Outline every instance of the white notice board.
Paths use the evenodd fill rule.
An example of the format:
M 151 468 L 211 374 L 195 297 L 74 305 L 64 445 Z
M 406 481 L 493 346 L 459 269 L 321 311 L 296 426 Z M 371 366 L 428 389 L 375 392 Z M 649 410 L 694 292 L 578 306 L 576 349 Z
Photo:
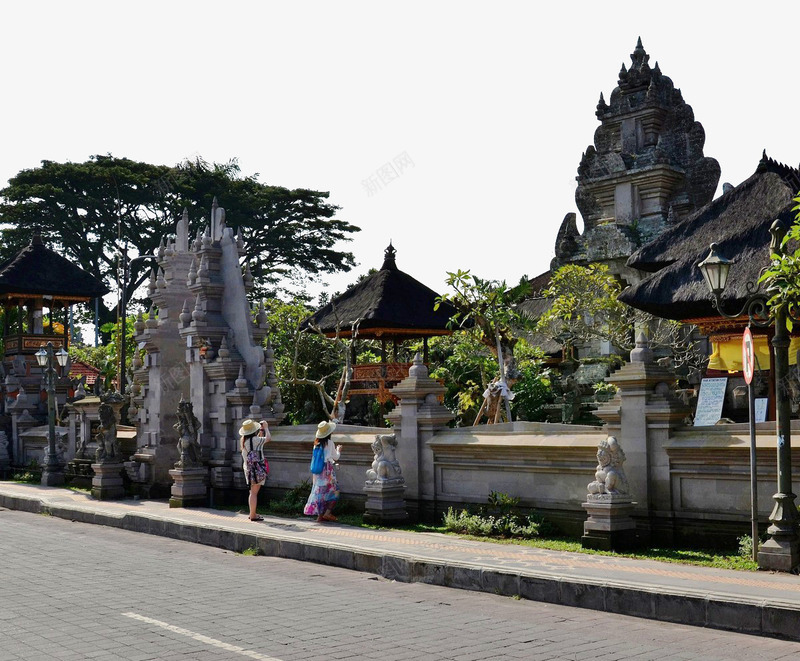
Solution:
M 766 422 L 767 410 L 768 398 L 757 398 L 754 400 L 755 408 L 755 422 Z
M 702 379 L 694 421 L 694 426 L 704 426 L 715 425 L 719 420 L 721 416 L 728 377 L 722 377 L 720 378 L 706 378 Z

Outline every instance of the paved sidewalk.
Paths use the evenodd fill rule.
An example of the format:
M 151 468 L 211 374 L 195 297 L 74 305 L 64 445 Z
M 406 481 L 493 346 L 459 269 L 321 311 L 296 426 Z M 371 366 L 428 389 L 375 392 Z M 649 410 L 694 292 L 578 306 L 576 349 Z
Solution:
M 460 539 L 440 534 L 382 530 L 376 531 L 335 524 L 318 524 L 312 521 L 265 517 L 265 522 L 250 522 L 246 515 L 211 509 L 170 509 L 166 502 L 129 500 L 100 502 L 85 494 L 58 488 L 0 482 L 0 506 L 184 540 L 237 551 L 256 546 L 266 555 L 316 562 L 372 573 L 403 582 L 414 581 L 525 598 L 533 600 L 681 623 L 800 640 L 800 576 L 783 574 L 743 572 L 615 557 L 554 551 Z

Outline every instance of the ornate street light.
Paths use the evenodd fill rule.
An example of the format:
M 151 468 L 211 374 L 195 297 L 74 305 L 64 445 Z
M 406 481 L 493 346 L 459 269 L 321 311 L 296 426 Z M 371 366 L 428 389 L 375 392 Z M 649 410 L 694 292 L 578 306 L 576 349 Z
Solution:
M 67 364 L 69 357 L 63 346 L 55 353 L 52 342 L 48 342 L 46 346 L 41 348 L 35 355 L 38 365 L 45 370 L 47 382 L 49 435 L 48 442 L 48 450 L 42 473 L 41 484 L 49 486 L 55 486 L 63 484 L 65 480 L 63 466 L 59 461 L 56 452 L 55 425 L 55 380 L 57 375 L 54 365 L 54 358 L 63 369 Z
M 774 306 L 772 319 L 767 308 L 767 295 L 759 292 L 757 284 L 746 282 L 748 296 L 741 310 L 734 314 L 726 313 L 722 308 L 720 297 L 727 281 L 728 270 L 733 263 L 718 254 L 716 243 L 711 245 L 709 255 L 698 265 L 711 291 L 715 307 L 722 316 L 729 318 L 737 318 L 746 314 L 753 325 L 764 327 L 769 326 L 774 320 L 775 332 L 771 342 L 774 350 L 774 362 L 773 369 L 775 382 L 776 408 L 778 492 L 773 496 L 775 503 L 769 518 L 770 524 L 767 531 L 770 537 L 761 547 L 758 556 L 759 567 L 763 569 L 791 571 L 800 564 L 800 516 L 794 503 L 796 496 L 792 492 L 792 483 L 790 403 L 788 395 L 789 361 L 788 350 L 790 342 L 787 327 L 787 311 L 784 305 Z M 782 240 L 788 230 L 777 219 L 770 227 L 772 253 L 780 254 Z

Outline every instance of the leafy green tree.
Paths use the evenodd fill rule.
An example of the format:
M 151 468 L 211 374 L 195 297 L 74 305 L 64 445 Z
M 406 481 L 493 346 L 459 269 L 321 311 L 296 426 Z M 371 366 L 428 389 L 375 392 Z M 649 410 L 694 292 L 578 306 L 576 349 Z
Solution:
M 508 378 L 513 378 L 515 368 L 514 357 L 514 347 L 518 340 L 514 329 L 523 327 L 528 324 L 528 319 L 518 311 L 516 306 L 531 293 L 531 284 L 524 275 L 516 286 L 509 286 L 503 281 L 486 280 L 471 274 L 469 270 L 452 272 L 448 272 L 447 283 L 454 291 L 443 295 L 438 298 L 435 309 L 445 300 L 458 309 L 451 319 L 452 326 L 469 332 L 495 355 L 503 361 L 505 373 Z
M 766 282 L 768 288 L 770 313 L 774 316 L 777 308 L 783 306 L 787 313 L 787 329 L 792 332 L 794 324 L 791 317 L 797 316 L 800 311 L 800 194 L 793 199 L 797 203 L 793 210 L 797 212 L 795 221 L 787 232 L 780 247 L 773 246 L 771 252 L 771 264 L 761 277 L 759 282 Z
M 608 266 L 596 263 L 583 266 L 572 264 L 562 266 L 554 272 L 549 286 L 542 292 L 542 296 L 551 300 L 550 308 L 537 320 L 535 331 L 562 344 L 570 356 L 575 346 L 588 344 L 595 340 L 606 340 L 619 351 L 627 353 L 635 347 L 634 332 L 640 329 L 645 330 L 653 348 L 668 350 L 677 366 L 699 367 L 707 361 L 707 356 L 699 351 L 695 336 L 696 326 L 658 318 L 622 303 L 617 299 L 622 289 L 620 282 L 609 270 Z
M 441 380 L 445 386 L 444 404 L 455 414 L 455 426 L 472 426 L 483 401 L 483 394 L 491 380 L 498 375 L 498 363 L 492 352 L 471 333 L 457 332 L 452 335 L 433 338 L 429 341 L 429 357 L 431 368 L 431 377 Z M 544 419 L 544 406 L 553 399 L 549 371 L 543 367 L 541 350 L 528 344 L 523 338 L 517 338 L 515 349 L 517 368 L 517 378 L 514 388 L 514 399 L 510 402 L 516 419 L 535 421 Z
M 257 286 L 256 295 L 263 295 L 283 277 L 295 274 L 312 278 L 328 273 L 349 270 L 354 264 L 353 254 L 334 249 L 338 242 L 347 240 L 360 228 L 334 217 L 339 208 L 327 201 L 329 193 L 303 189 L 291 190 L 258 182 L 258 175 L 243 175 L 235 159 L 225 164 L 210 164 L 199 158 L 171 167 L 145 163 L 107 155 L 97 155 L 82 163 L 43 161 L 40 167 L 20 171 L 0 193 L 0 259 L 6 259 L 28 244 L 34 231 L 39 230 L 49 244 L 115 290 L 120 274 L 120 252 L 127 246 L 133 254 L 151 254 L 156 251 L 163 236 L 173 234 L 176 221 L 184 208 L 188 209 L 192 234 L 207 225 L 209 211 L 215 195 L 226 212 L 227 225 L 241 228 L 245 244 L 245 261 L 251 262 Z M 133 264 L 126 295 L 128 299 L 146 278 L 152 265 L 144 261 Z M 115 320 L 114 310 L 101 303 L 100 324 Z

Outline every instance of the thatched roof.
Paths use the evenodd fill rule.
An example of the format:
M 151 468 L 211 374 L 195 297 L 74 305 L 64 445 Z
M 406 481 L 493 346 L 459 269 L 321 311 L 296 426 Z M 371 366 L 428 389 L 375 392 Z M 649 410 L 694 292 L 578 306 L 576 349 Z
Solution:
M 0 294 L 17 294 L 35 296 L 51 296 L 57 298 L 65 298 L 71 301 L 83 299 L 87 300 L 104 295 L 109 291 L 104 283 L 43 244 L 41 237 L 37 234 L 33 238 L 30 244 L 11 258 L 0 264 Z
M 390 244 L 385 253 L 385 260 L 380 270 L 370 275 L 324 306 L 303 322 L 301 328 L 305 330 L 316 326 L 326 335 L 333 336 L 339 327 L 340 336 L 349 337 L 352 324 L 358 323 L 358 336 L 365 339 L 376 337 L 390 338 L 397 337 L 409 338 L 450 334 L 447 323 L 457 310 L 451 305 L 443 302 L 434 312 L 435 301 L 438 294 L 409 275 L 398 269 L 395 260 L 395 250 Z
M 726 309 L 736 309 L 749 296 L 745 284 L 757 282 L 761 271 L 769 262 L 771 237 L 768 229 L 777 218 L 788 227 L 794 221 L 793 200 L 800 189 L 800 171 L 773 161 L 764 154 L 755 173 L 749 178 L 674 226 L 633 254 L 628 261 L 629 266 L 654 273 L 636 285 L 627 288 L 619 297 L 622 302 L 664 318 L 683 320 L 716 316 L 708 289 L 697 266 L 708 255 L 711 242 L 717 242 L 719 253 L 736 262 L 730 269 L 728 284 L 722 297 Z

